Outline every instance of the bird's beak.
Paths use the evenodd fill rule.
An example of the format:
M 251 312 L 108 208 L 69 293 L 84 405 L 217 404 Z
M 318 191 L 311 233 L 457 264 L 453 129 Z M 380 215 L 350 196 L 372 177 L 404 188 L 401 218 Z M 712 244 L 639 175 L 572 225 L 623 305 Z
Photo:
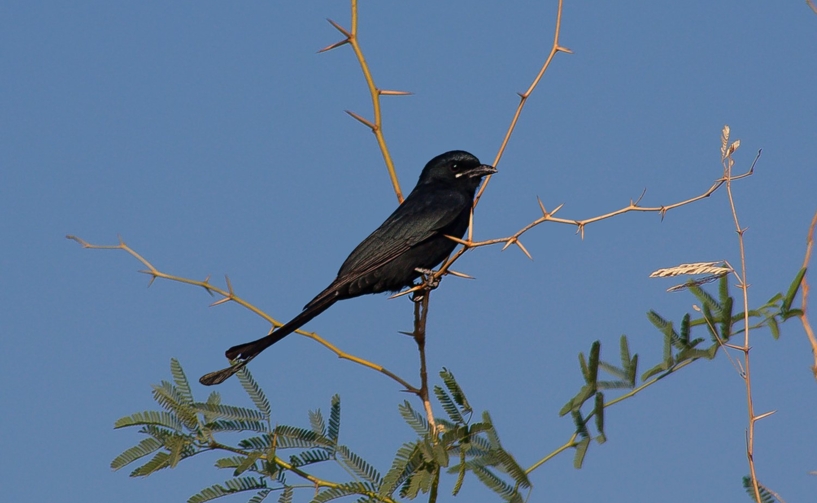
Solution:
M 481 177 L 491 174 L 497 173 L 497 170 L 493 166 L 487 165 L 480 165 L 476 167 L 462 172 L 456 176 L 467 176 L 468 178 Z

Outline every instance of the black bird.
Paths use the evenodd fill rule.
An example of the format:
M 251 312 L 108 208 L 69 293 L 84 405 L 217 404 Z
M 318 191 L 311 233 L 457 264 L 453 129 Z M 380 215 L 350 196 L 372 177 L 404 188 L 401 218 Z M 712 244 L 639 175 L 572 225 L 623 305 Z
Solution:
M 475 192 L 483 177 L 497 171 L 492 166 L 484 165 L 473 155 L 464 151 L 450 151 L 434 158 L 426 164 L 414 189 L 399 207 L 388 217 L 384 223 L 354 249 L 342 265 L 335 280 L 305 306 L 304 310 L 290 321 L 261 339 L 232 347 L 225 352 L 228 359 L 241 361 L 233 366 L 204 375 L 199 381 L 205 385 L 220 384 L 268 347 L 282 339 L 324 311 L 337 301 L 368 294 L 399 290 L 412 284 L 421 274 L 442 262 L 456 248 L 456 243 L 445 235 L 461 238 L 467 229 Z

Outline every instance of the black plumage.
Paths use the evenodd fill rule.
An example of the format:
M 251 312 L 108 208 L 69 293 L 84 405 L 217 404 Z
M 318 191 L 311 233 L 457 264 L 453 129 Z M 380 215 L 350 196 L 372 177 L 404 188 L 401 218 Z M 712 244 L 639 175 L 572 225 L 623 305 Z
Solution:
M 426 164 L 415 187 L 401 205 L 388 217 L 384 223 L 356 247 L 342 265 L 335 280 L 305 306 L 304 310 L 290 321 L 261 339 L 232 347 L 225 352 L 229 360 L 240 359 L 239 363 L 225 369 L 207 374 L 200 379 L 201 384 L 214 385 L 224 381 L 268 347 L 282 339 L 324 311 L 337 301 L 367 294 L 399 290 L 412 284 L 421 274 L 420 270 L 433 268 L 445 259 L 456 247 L 456 243 L 445 235 L 462 238 L 469 224 L 470 211 L 476 191 L 483 177 L 496 172 L 492 166 L 484 165 L 473 155 L 464 151 L 452 151 L 437 156 Z

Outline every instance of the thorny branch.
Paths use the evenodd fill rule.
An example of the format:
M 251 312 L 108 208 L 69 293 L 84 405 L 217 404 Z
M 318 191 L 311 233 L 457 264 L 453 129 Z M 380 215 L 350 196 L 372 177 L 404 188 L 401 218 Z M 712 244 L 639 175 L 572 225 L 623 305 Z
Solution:
M 566 219 L 558 218 L 554 216 L 564 205 L 560 205 L 552 211 L 548 212 L 541 201 L 537 199 L 542 215 L 510 236 L 480 241 L 466 240 L 450 236 L 448 238 L 462 245 L 434 274 L 434 278 L 438 279 L 447 274 L 462 276 L 462 273 L 456 273 L 449 268 L 469 249 L 504 243 L 503 250 L 514 244 L 529 258 L 533 258 L 520 240 L 521 236 L 535 227 L 546 222 L 551 222 L 577 226 L 577 231 L 583 238 L 585 227 L 590 224 L 626 213 L 633 212 L 649 212 L 658 213 L 663 217 L 670 210 L 707 198 L 719 189 L 728 180 L 738 180 L 752 175 L 757 161 L 761 153 L 759 152 L 748 171 L 740 175 L 720 178 L 713 183 L 708 190 L 697 196 L 673 204 L 654 207 L 639 206 L 643 193 L 638 199 L 619 209 L 605 214 L 581 220 Z M 418 285 L 395 295 L 399 296 L 415 292 L 423 287 Z M 473 227 L 473 212 L 472 221 L 468 231 Z
M 176 276 L 162 272 L 155 267 L 147 260 L 127 245 L 120 236 L 118 245 L 95 245 L 73 235 L 69 235 L 65 238 L 76 241 L 85 249 L 116 249 L 123 250 L 141 262 L 147 269 L 139 272 L 152 276 L 149 285 L 157 278 L 203 287 L 211 296 L 215 293 L 221 295 L 221 299 L 210 305 L 214 306 L 227 302 L 234 302 L 263 318 L 275 327 L 279 327 L 283 324 L 252 304 L 236 295 L 228 278 L 226 278 L 227 290 L 218 287 L 209 282 L 209 275 L 203 280 L 197 280 Z M 348 360 L 381 373 L 396 381 L 408 391 L 415 394 L 419 394 L 419 389 L 411 385 L 407 381 L 380 365 L 343 351 L 314 332 L 308 332 L 300 329 L 295 332 L 314 340 L 336 354 L 339 358 Z
M 722 145 L 721 149 L 727 195 L 738 239 L 741 268 L 740 274 L 732 268 L 733 274 L 737 277 L 739 282 L 738 286 L 742 291 L 744 311 L 744 346 L 736 348 L 742 351 L 744 356 L 742 376 L 744 380 L 746 388 L 748 419 L 748 428 L 746 434 L 746 453 L 753 485 L 756 501 L 762 501 L 754 460 L 754 431 L 755 423 L 760 419 L 767 417 L 770 413 L 756 415 L 754 409 L 751 380 L 750 361 L 750 314 L 749 310 L 747 272 L 744 237 L 746 229 L 741 227 L 738 216 L 733 196 L 731 184 L 733 179 L 732 172 L 735 162 L 731 156 L 741 144 L 738 140 L 729 145 L 730 127 L 725 125 L 722 132 Z
M 388 171 L 391 182 L 399 203 L 403 202 L 403 197 L 395 168 L 382 131 L 382 120 L 380 100 L 380 96 L 387 95 L 410 95 L 410 92 L 380 89 L 376 86 L 358 40 L 358 9 L 357 0 L 351 0 L 351 29 L 347 30 L 332 20 L 328 20 L 330 24 L 345 36 L 345 38 L 318 51 L 320 53 L 328 51 L 347 44 L 351 46 L 360 65 L 371 97 L 374 117 L 374 123 L 347 109 L 346 113 L 368 127 L 375 136 Z
M 816 380 L 817 378 L 817 339 L 811 326 L 807 316 L 807 307 L 809 291 L 809 286 L 807 278 L 804 274 L 802 281 L 802 304 L 801 308 L 802 312 L 800 318 L 805 330 L 811 344 L 814 358 L 814 364 L 811 368 Z M 817 211 L 811 222 L 807 236 L 807 242 L 806 251 L 802 268 L 807 268 L 810 261 L 814 240 L 814 231 L 817 224 Z

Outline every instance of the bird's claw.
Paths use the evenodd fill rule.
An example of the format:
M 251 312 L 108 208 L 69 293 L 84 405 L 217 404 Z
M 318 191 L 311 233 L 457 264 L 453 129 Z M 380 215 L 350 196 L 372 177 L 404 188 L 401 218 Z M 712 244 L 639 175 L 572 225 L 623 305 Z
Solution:
M 415 270 L 421 274 L 422 280 L 420 284 L 424 288 L 415 291 L 411 299 L 416 302 L 422 301 L 425 295 L 425 292 L 435 289 L 440 285 L 440 278 L 435 277 L 433 269 L 415 268 Z

